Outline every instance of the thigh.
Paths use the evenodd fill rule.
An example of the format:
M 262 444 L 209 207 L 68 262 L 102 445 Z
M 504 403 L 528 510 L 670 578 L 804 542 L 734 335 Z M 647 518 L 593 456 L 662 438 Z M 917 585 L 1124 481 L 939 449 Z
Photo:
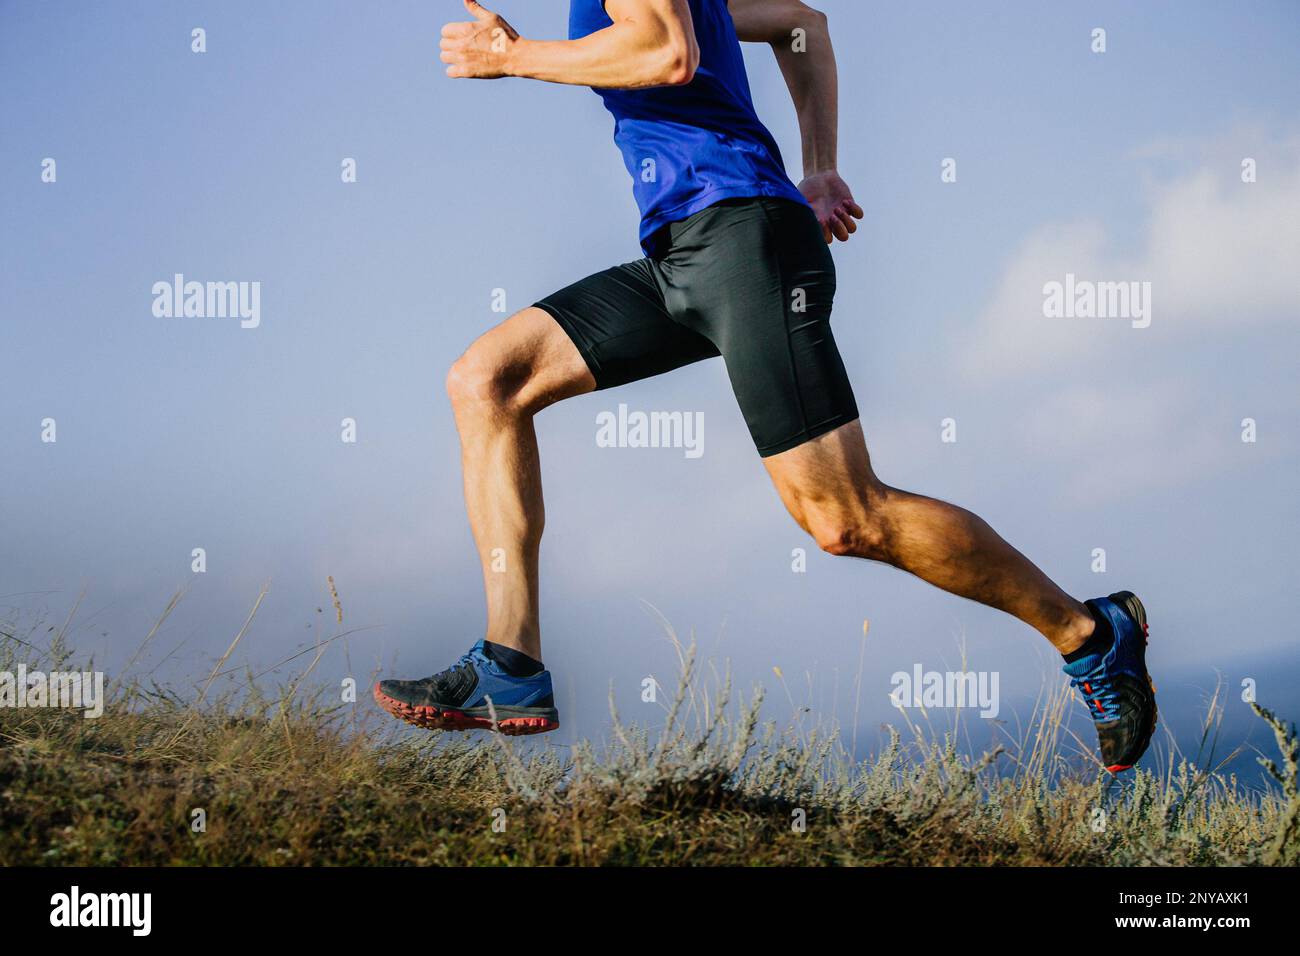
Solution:
M 886 491 L 874 473 L 859 421 L 853 421 L 788 450 L 764 459 L 764 465 L 786 508 L 804 525 L 813 514 L 840 514 L 867 506 Z
M 666 308 L 650 260 L 638 260 L 596 273 L 539 301 L 534 307 L 549 314 L 565 333 L 583 358 L 598 389 L 608 388 L 649 377 L 720 354 L 715 346 L 707 337 L 674 321 Z
M 724 359 L 735 395 L 759 454 L 765 458 L 785 452 L 858 418 L 853 392 L 829 325 L 836 284 L 834 264 L 816 219 L 809 208 L 789 201 L 762 199 L 737 204 L 721 204 L 682 226 L 674 237 L 673 251 L 658 268 L 670 313 L 684 325 L 700 332 L 717 346 Z

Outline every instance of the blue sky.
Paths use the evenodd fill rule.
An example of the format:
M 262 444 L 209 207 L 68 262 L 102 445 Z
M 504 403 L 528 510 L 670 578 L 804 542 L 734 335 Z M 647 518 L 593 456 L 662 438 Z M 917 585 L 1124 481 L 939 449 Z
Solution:
M 422 675 L 445 665 L 481 634 L 483 613 L 443 375 L 456 356 L 495 321 L 493 289 L 515 310 L 576 278 L 639 254 L 632 194 L 599 100 L 587 91 L 518 81 L 450 82 L 436 61 L 436 33 L 460 3 L 32 3 L 0 1 L 0 312 L 4 389 L 0 412 L 0 604 L 61 620 L 83 592 L 72 637 L 110 666 L 132 653 L 175 587 L 190 586 L 150 659 L 177 682 L 208 671 L 268 579 L 272 587 L 239 654 L 264 667 L 313 639 L 332 574 L 341 593 L 354 671 Z M 1230 715 L 1240 720 L 1239 681 L 1254 677 L 1261 701 L 1296 716 L 1297 344 L 1296 252 L 1300 251 L 1300 7 L 1292 3 L 914 3 L 895 5 L 826 0 L 841 71 L 841 170 L 868 213 L 860 233 L 835 251 L 840 278 L 834 322 L 878 472 L 887 482 L 971 507 L 1080 598 L 1132 587 L 1153 611 L 1152 658 L 1167 720 L 1185 737 L 1217 675 L 1229 682 Z M 538 418 L 548 505 L 543 588 L 545 645 L 566 725 L 557 742 L 604 733 L 611 687 L 627 718 L 655 720 L 636 697 L 644 675 L 670 679 L 673 655 L 645 601 L 747 684 L 767 683 L 774 718 L 791 710 L 770 669 L 780 666 L 797 702 L 846 722 L 864 620 L 869 620 L 859 735 L 865 752 L 895 715 L 887 700 L 893 671 L 954 666 L 964 638 L 970 668 L 1000 672 L 1004 715 L 1026 709 L 1057 667 L 1049 648 L 1023 624 L 880 567 L 818 554 L 785 515 L 754 453 L 718 362 L 553 407 Z M 1066 275 L 1153 283 L 1153 324 L 1043 318 L 1041 286 Z M 597 447 L 595 417 L 618 406 L 704 413 L 706 453 Z M 180 272 L 198 281 L 260 281 L 262 323 L 153 316 L 151 286 Z M 755 101 L 798 179 L 798 126 L 769 50 L 746 50 Z M 561 37 L 568 5 L 534 0 L 499 7 L 525 36 Z M 332 652 L 317 673 L 337 680 L 348 665 Z M 790 572 L 792 548 L 809 549 L 807 573 Z M 342 418 L 357 420 L 357 444 L 339 441 Z M 207 550 L 207 573 L 190 573 L 192 548 Z M 207 53 L 190 52 L 192 28 L 206 29 Z M 42 419 L 56 419 L 58 442 L 40 442 Z M 940 442 L 942 419 L 956 419 L 958 442 Z M 357 160 L 358 182 L 339 181 L 344 158 Z M 1106 29 L 1107 52 L 1090 52 L 1093 28 Z M 941 161 L 956 159 L 957 182 L 940 182 Z M 1258 441 L 1239 440 L 1245 417 L 1257 420 Z M 40 181 L 44 158 L 56 159 L 57 183 Z M 1257 182 L 1240 181 L 1244 157 L 1256 160 Z M 1090 570 L 1097 547 L 1107 550 L 1107 573 Z

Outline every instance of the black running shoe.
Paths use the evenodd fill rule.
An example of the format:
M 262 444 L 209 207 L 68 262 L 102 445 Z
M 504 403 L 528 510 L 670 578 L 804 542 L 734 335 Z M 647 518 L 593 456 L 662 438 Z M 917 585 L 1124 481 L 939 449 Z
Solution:
M 1122 591 L 1085 603 L 1111 623 L 1115 640 L 1108 652 L 1089 656 L 1063 666 L 1073 686 L 1079 689 L 1095 722 L 1103 765 L 1113 774 L 1130 768 L 1147 750 L 1157 723 L 1155 686 L 1148 673 L 1145 661 L 1148 627 L 1145 608 L 1132 592 Z

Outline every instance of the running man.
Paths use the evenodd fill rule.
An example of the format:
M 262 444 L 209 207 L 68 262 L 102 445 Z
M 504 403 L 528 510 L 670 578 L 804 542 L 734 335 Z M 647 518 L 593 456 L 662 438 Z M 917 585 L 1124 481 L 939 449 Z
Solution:
M 1128 591 L 1079 603 L 976 516 L 953 505 L 886 486 L 872 470 L 852 389 L 829 326 L 837 275 L 829 245 L 850 239 L 864 213 L 837 171 L 837 72 L 825 16 L 796 0 L 571 0 L 568 41 L 524 39 L 502 17 L 472 0 L 462 0 L 472 19 L 442 28 L 441 57 L 453 79 L 517 77 L 593 88 L 615 118 L 615 139 L 634 181 L 644 258 L 594 274 L 524 309 L 479 338 L 452 367 L 446 381 L 461 440 L 465 498 L 486 584 L 487 635 L 447 670 L 422 680 L 380 680 L 374 696 L 390 713 L 420 726 L 439 729 L 491 728 L 515 735 L 558 728 L 550 674 L 542 667 L 538 605 L 538 560 L 544 517 L 534 415 L 565 398 L 653 376 L 720 355 L 759 455 L 790 515 L 826 552 L 889 563 L 951 593 L 1006 611 L 1038 630 L 1064 656 L 1064 671 L 1083 696 L 1098 732 L 1102 762 L 1112 773 L 1128 768 L 1145 752 L 1156 724 L 1156 703 L 1145 663 L 1146 617 L 1141 601 Z M 797 188 L 788 177 L 776 143 L 754 112 L 739 41 L 770 44 L 791 94 L 801 130 L 804 178 Z M 493 570 L 493 552 L 505 558 L 503 571 Z

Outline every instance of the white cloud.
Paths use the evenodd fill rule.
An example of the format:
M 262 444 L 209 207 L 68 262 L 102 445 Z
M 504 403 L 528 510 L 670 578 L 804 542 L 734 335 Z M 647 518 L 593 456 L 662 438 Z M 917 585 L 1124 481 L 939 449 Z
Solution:
M 1168 381 L 1156 384 L 1137 382 L 1122 386 L 1073 384 L 1059 389 L 1028 407 L 1022 420 L 1021 442 L 1027 455 L 1041 464 L 1053 462 L 1063 466 L 1059 476 L 1061 496 L 1074 503 L 1086 504 L 1179 487 L 1188 480 L 1204 477 L 1224 467 L 1225 452 L 1237 434 L 1230 420 L 1221 421 L 1218 428 L 1207 428 L 1202 398 L 1193 382 Z
M 1252 461 L 1289 454 L 1295 442 L 1276 425 L 1295 413 L 1294 361 L 1287 358 L 1300 338 L 1300 135 L 1264 148 L 1258 134 L 1241 132 L 1199 145 L 1156 143 L 1130 154 L 1136 176 L 1144 177 L 1143 206 L 1136 224 L 1121 231 L 1097 220 L 1047 224 L 1033 231 L 1009 259 L 995 290 L 968 337 L 954 344 L 954 370 L 977 385 L 988 415 L 1011 406 L 1022 454 L 1056 477 L 1066 498 L 1090 503 L 1177 488 L 1239 464 L 1239 418 L 1254 414 L 1274 424 L 1269 441 L 1255 449 Z M 1043 284 L 1063 280 L 1067 273 L 1097 281 L 1150 281 L 1154 316 L 1150 328 L 1137 329 L 1125 318 L 1044 318 Z M 1242 156 L 1257 159 L 1258 182 L 1240 182 Z
M 1009 261 L 992 298 L 959 351 L 956 363 L 961 371 L 984 383 L 992 377 L 1056 375 L 1068 359 L 1091 360 L 1147 347 L 1146 335 L 1164 347 L 1208 334 L 1248 334 L 1298 320 L 1300 298 L 1300 137 L 1259 150 L 1258 138 L 1244 134 L 1183 150 L 1182 157 L 1196 156 L 1195 165 L 1160 182 L 1147 175 L 1146 212 L 1136 236 L 1121 234 L 1096 220 L 1047 224 L 1029 236 Z M 1124 319 L 1048 319 L 1042 313 L 1044 283 L 1063 280 L 1067 273 L 1095 281 L 1151 281 L 1154 315 L 1151 329 L 1134 329 Z M 1167 144 L 1134 152 L 1135 175 L 1142 163 L 1173 151 Z M 1258 182 L 1241 183 L 1241 158 L 1252 154 L 1258 164 Z

